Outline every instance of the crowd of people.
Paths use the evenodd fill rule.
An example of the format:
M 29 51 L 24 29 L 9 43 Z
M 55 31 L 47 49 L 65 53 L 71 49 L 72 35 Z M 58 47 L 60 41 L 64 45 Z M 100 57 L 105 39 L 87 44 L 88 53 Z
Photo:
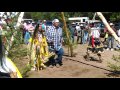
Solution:
M 76 43 L 79 44 L 77 43 L 83 44 L 90 43 L 91 41 L 91 37 L 92 35 L 95 39 L 96 37 L 96 40 L 100 42 L 104 45 L 103 47 L 107 50 L 111 50 L 111 51 L 115 49 L 120 49 L 120 44 L 116 42 L 114 38 L 110 32 L 109 32 L 105 26 L 104 31 L 105 36 L 104 38 L 102 37 L 104 40 L 103 42 L 101 39 L 101 32 L 99 28 L 96 23 L 88 24 L 87 22 L 84 24 L 77 24 L 73 22 L 72 22 L 70 26 L 69 24 L 69 28 L 71 33 L 72 42 L 74 43 Z M 118 36 L 119 38 L 120 36 L 120 29 L 118 30 L 115 29 L 114 24 L 110 22 L 109 24 L 111 27 L 115 32 Z

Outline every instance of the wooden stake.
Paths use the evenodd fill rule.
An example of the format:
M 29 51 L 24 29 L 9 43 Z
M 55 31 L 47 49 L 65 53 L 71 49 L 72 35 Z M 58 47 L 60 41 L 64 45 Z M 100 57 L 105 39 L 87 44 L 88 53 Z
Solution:
M 65 32 L 67 37 L 69 47 L 68 45 L 68 48 L 70 48 L 70 52 L 71 55 L 69 56 L 73 56 L 73 49 L 72 45 L 70 41 L 69 33 L 67 29 L 66 20 L 65 19 L 64 12 L 61 12 L 62 17 L 64 25 Z M 69 51 L 69 49 L 67 50 Z M 68 53 L 69 53 L 69 52 L 68 52 Z

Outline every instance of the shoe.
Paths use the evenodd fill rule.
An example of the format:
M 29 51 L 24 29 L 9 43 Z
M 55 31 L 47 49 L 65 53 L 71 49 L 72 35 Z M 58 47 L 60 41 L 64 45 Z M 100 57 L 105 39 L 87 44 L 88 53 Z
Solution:
M 112 51 L 115 49 L 111 48 L 111 52 Z
M 101 53 L 101 51 L 98 51 L 98 53 Z
M 61 62 L 57 63 L 61 66 L 64 64 Z
M 58 68 L 64 64 L 60 62 L 56 64 L 56 68 L 57 66 Z
M 110 48 L 105 49 L 108 51 L 109 49 Z
M 52 68 L 55 66 L 51 65 L 48 67 Z
M 58 64 L 56 64 L 56 67 L 59 68 L 61 66 Z

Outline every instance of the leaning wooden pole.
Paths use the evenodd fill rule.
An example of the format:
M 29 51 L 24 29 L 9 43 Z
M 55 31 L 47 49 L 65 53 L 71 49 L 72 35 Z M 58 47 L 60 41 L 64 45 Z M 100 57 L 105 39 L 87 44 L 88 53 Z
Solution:
M 120 39 L 113 30 L 110 26 L 105 18 L 101 12 L 97 12 L 97 14 L 100 18 L 108 30 L 112 35 L 115 39 L 117 41 L 120 43 Z
M 73 49 L 72 45 L 70 41 L 69 33 L 67 29 L 66 20 L 65 19 L 64 12 L 61 12 L 62 18 L 64 24 L 64 28 L 67 38 L 70 50 L 70 56 L 73 56 Z M 68 51 L 68 53 L 69 53 L 69 52 Z

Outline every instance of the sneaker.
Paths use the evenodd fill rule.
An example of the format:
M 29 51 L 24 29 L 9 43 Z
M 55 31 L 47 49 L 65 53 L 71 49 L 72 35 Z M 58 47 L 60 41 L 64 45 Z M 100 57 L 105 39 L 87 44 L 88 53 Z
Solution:
M 55 67 L 53 65 L 49 65 L 50 69 L 51 68 Z
M 101 53 L 101 51 L 98 51 L 98 53 Z
M 61 65 L 59 66 L 62 66 L 64 64 L 61 62 L 57 64 Z
M 56 64 L 56 67 L 59 68 L 61 66 L 58 64 Z
M 63 65 L 62 63 L 57 63 L 59 64 L 56 64 L 57 69 L 58 68 Z
M 110 48 L 105 49 L 108 51 L 109 49 Z
M 111 52 L 112 51 L 115 49 L 111 48 Z

